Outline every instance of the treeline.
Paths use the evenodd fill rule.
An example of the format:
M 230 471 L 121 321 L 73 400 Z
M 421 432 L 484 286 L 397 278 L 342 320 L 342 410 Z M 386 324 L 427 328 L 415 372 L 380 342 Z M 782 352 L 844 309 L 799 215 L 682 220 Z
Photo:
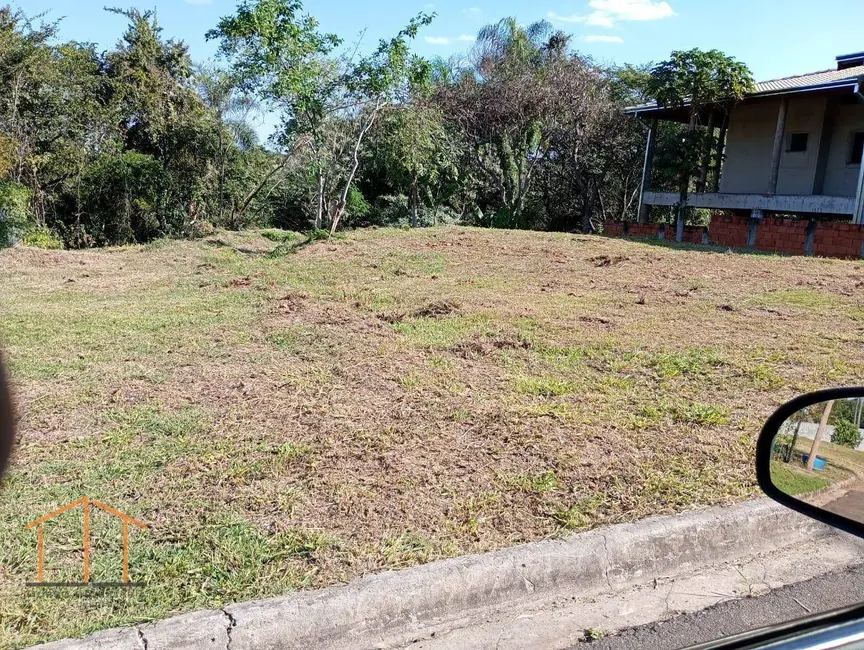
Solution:
M 195 66 L 184 43 L 164 38 L 152 12 L 108 9 L 129 23 L 114 49 L 101 53 L 91 44 L 57 41 L 58 24 L 35 23 L 18 10 L 0 8 L 0 74 L 5 92 L 0 95 L 0 246 L 22 241 L 33 245 L 79 247 L 145 242 L 158 237 L 194 236 L 218 227 L 235 229 L 266 225 L 302 230 L 374 225 L 425 225 L 456 222 L 495 227 L 593 231 L 606 219 L 633 218 L 637 207 L 646 126 L 621 114 L 621 106 L 644 100 L 652 77 L 645 68 L 605 68 L 572 50 L 569 36 L 542 22 L 524 28 L 509 18 L 482 29 L 469 53 L 460 59 L 427 61 L 411 53 L 411 42 L 433 17 L 421 13 L 392 39 L 382 41 L 368 55 L 360 56 L 335 35 L 323 33 L 295 0 L 248 0 L 206 35 L 219 44 L 219 64 Z M 267 142 L 258 142 L 254 126 L 264 111 L 278 116 L 280 122 Z M 661 139 L 655 178 L 677 180 L 674 171 L 663 171 L 663 143 L 676 141 L 674 126 Z

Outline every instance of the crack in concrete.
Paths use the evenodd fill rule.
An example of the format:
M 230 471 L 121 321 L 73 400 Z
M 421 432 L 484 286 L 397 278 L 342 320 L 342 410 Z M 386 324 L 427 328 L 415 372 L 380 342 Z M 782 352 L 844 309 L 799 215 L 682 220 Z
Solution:
M 226 628 L 227 639 L 226 650 L 231 650 L 232 640 L 232 630 L 237 626 L 237 622 L 233 615 L 229 611 L 225 609 L 221 609 L 222 613 L 225 615 L 228 620 L 228 624 Z
M 148 650 L 148 642 L 141 629 L 139 626 L 135 626 L 139 641 L 140 641 L 143 648 L 143 650 Z
M 612 591 L 612 587 L 610 575 L 610 556 L 608 546 L 608 541 L 607 537 L 604 533 L 602 536 L 603 540 L 605 554 L 605 558 L 603 567 L 605 580 L 610 591 Z

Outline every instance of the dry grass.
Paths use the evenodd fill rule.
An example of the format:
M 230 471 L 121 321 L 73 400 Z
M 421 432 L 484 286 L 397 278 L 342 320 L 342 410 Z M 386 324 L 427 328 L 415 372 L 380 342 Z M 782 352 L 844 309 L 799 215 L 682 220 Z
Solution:
M 198 608 L 343 581 L 367 573 L 705 505 L 738 501 L 756 493 L 751 457 L 761 421 L 775 406 L 800 391 L 836 384 L 863 383 L 864 265 L 854 262 L 725 253 L 571 235 L 442 228 L 408 232 L 378 229 L 314 244 L 286 256 L 267 256 L 277 244 L 255 233 L 223 234 L 209 241 L 158 243 L 152 246 L 89 252 L 6 251 L 0 254 L 1 340 L 11 362 L 20 417 L 20 445 L 2 497 L 0 536 L 0 646 L 12 647 Z M 28 520 L 86 494 L 148 522 L 151 530 L 132 534 L 131 577 L 150 586 L 126 591 L 25 589 L 24 582 L 35 578 L 35 534 L 22 528 Z M 80 524 L 72 514 L 46 528 L 46 579 L 78 579 L 81 563 Z M 119 579 L 119 533 L 111 519 L 97 515 L 94 521 L 94 572 L 108 579 Z

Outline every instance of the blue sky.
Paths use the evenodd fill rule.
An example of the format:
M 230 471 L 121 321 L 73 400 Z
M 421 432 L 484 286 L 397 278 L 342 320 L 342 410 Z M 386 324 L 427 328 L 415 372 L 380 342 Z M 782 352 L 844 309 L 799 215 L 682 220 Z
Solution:
M 857 0 L 719 0 L 547 0 L 307 0 L 305 9 L 319 19 L 323 29 L 337 33 L 351 43 L 366 29 L 363 44 L 374 45 L 378 39 L 392 35 L 419 11 L 437 12 L 436 20 L 418 38 L 415 51 L 426 56 L 447 56 L 467 50 L 478 29 L 505 16 L 515 16 L 522 24 L 544 19 L 574 35 L 573 47 L 603 63 L 642 63 L 664 59 L 672 50 L 699 47 L 705 49 L 717 48 L 745 62 L 759 80 L 832 68 L 835 55 L 864 50 L 864 2 Z M 105 5 L 156 9 L 164 34 L 188 42 L 193 58 L 200 62 L 215 54 L 215 44 L 206 42 L 203 34 L 237 6 L 233 0 L 10 0 L 30 15 L 46 11 L 49 19 L 62 18 L 61 38 L 94 42 L 102 48 L 110 48 L 121 34 L 126 19 L 103 11 Z

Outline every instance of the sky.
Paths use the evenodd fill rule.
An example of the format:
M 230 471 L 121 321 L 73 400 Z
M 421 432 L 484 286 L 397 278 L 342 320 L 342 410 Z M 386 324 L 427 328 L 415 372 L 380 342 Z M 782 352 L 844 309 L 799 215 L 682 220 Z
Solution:
M 858 0 L 561 0 L 305 0 L 305 10 L 320 20 L 322 30 L 336 33 L 352 44 L 362 36 L 362 46 L 372 48 L 379 39 L 392 36 L 420 11 L 437 14 L 432 24 L 421 31 L 414 50 L 424 56 L 449 56 L 467 51 L 480 27 L 510 15 L 525 24 L 544 19 L 572 35 L 574 48 L 602 63 L 646 63 L 665 59 L 673 49 L 718 49 L 748 64 L 757 81 L 833 68 L 835 56 L 864 50 L 864 2 Z M 237 0 L 7 0 L 31 16 L 44 12 L 46 20 L 60 19 L 60 39 L 97 43 L 100 49 L 112 48 L 125 27 L 125 18 L 104 11 L 104 5 L 155 9 L 165 36 L 186 41 L 194 60 L 203 61 L 215 55 L 216 45 L 203 37 L 207 30 L 215 26 L 220 17 L 234 12 Z

